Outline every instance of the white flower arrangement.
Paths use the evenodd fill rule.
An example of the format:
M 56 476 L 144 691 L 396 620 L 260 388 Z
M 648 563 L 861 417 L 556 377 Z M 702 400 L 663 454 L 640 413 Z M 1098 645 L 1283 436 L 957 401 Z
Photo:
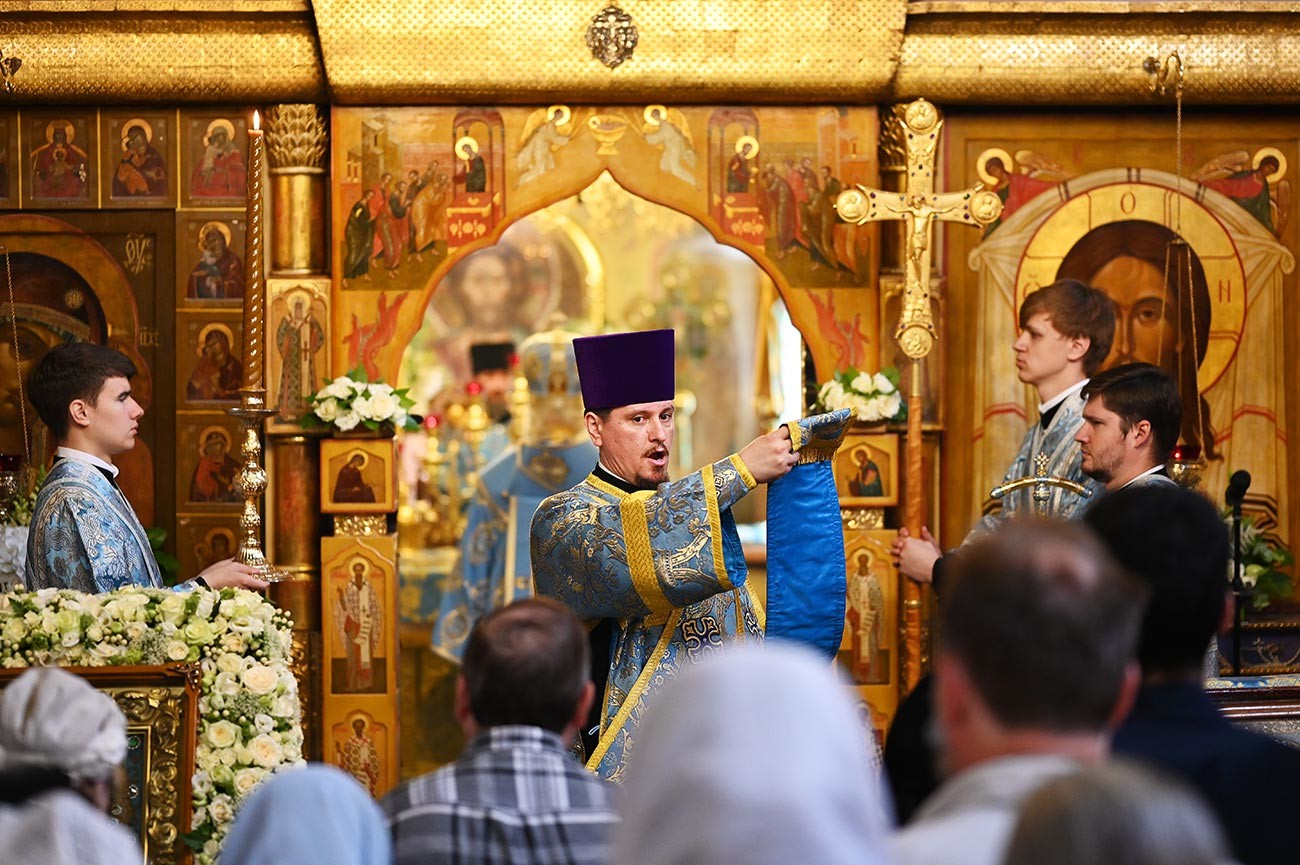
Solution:
M 899 375 L 896 369 L 888 367 L 875 374 L 850 368 L 843 372 L 838 372 L 820 387 L 817 400 L 817 408 L 822 411 L 833 411 L 846 408 L 853 410 L 859 421 L 870 423 L 903 420 L 906 415 L 906 405 L 899 392 Z
M 302 731 L 296 681 L 290 669 L 291 625 L 288 615 L 253 592 L 239 589 L 199 590 L 184 594 L 166 590 L 130 587 L 101 595 L 56 589 L 0 594 L 0 667 L 13 668 L 37 665 L 82 666 L 157 664 L 179 661 L 199 662 L 202 678 L 193 790 L 192 830 L 186 837 L 200 865 L 213 865 L 240 802 L 263 780 L 278 769 L 302 765 Z
M 340 376 L 327 384 L 311 398 L 311 410 L 303 418 L 304 425 L 311 426 L 327 425 L 345 433 L 360 426 L 373 431 L 388 425 L 394 429 L 410 430 L 418 427 L 418 421 L 407 413 L 414 403 L 407 394 L 407 388 L 397 389 L 380 382 L 369 382 L 362 370 L 354 370 L 347 375 Z

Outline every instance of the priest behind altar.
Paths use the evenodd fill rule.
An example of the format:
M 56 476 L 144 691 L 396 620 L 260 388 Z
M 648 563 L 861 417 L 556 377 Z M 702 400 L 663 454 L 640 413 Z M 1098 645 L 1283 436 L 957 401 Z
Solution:
M 671 329 L 577 338 L 574 343 L 588 434 L 600 453 L 598 465 L 583 482 L 542 502 L 531 526 L 531 553 L 536 594 L 559 600 L 592 625 L 593 669 L 598 703 L 582 739 L 588 768 L 616 782 L 623 778 L 626 755 L 654 684 L 730 641 L 763 640 L 762 614 L 745 581 L 740 549 L 729 508 L 758 485 L 784 476 L 799 462 L 786 426 L 755 439 L 739 452 L 672 483 L 667 470 L 674 438 L 674 337 Z
M 108 592 L 128 585 L 163 588 L 161 574 L 144 529 L 116 482 L 118 471 L 112 460 L 134 447 L 143 410 L 132 395 L 130 379 L 137 373 L 133 362 L 119 351 L 97 344 L 76 342 L 60 346 L 47 353 L 30 375 L 28 396 L 58 444 L 54 464 L 38 494 L 29 531 L 24 580 L 28 589 L 67 588 L 89 593 Z M 261 589 L 267 586 L 250 567 L 228 559 L 213 564 L 179 589 L 238 587 Z

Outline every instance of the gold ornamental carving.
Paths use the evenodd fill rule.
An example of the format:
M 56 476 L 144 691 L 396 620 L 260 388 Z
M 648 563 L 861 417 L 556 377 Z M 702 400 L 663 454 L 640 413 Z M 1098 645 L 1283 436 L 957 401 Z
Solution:
M 854 531 L 880 529 L 884 529 L 884 508 L 841 508 L 841 520 L 846 531 Z
M 324 110 L 316 104 L 276 104 L 267 111 L 266 147 L 271 173 L 287 169 L 305 169 L 321 172 L 325 171 L 328 152 L 328 123 Z
M 374 536 L 388 534 L 386 514 L 349 514 L 334 516 L 334 534 L 341 536 Z
M 184 3 L 137 0 L 128 4 L 103 0 L 0 0 L 6 56 L 19 56 L 24 63 L 12 95 L 0 93 L 1 98 L 25 104 L 49 105 L 98 101 L 105 104 L 250 103 L 277 101 L 323 101 L 329 97 L 310 5 L 306 0 L 251 0 L 247 2 L 202 0 Z
M 586 32 L 585 41 L 593 56 L 610 69 L 614 69 L 632 56 L 639 40 L 639 33 L 630 15 L 615 4 L 610 4 L 594 16 Z
M 702 0 L 690 3 L 644 3 L 622 8 L 633 12 L 639 39 L 633 62 L 623 62 L 614 73 L 594 59 L 581 40 L 598 6 L 587 0 L 538 0 L 525 6 L 500 0 L 468 4 L 413 4 L 405 0 L 316 0 L 312 3 L 332 99 L 341 104 L 551 103 L 559 92 L 574 103 L 635 103 L 670 92 L 676 102 L 835 101 L 860 104 L 886 92 L 903 38 L 907 0 Z M 380 21 L 401 21 L 401 26 L 375 26 Z M 520 26 L 521 8 L 526 8 L 526 26 Z
M 907 33 L 894 77 L 893 98 L 924 96 L 945 104 L 1047 104 L 1147 105 L 1150 74 L 1141 67 L 1149 55 L 1163 57 L 1176 46 L 1195 75 L 1185 94 L 1186 104 L 1294 104 L 1300 96 L 1300 21 L 1292 4 L 1205 2 L 1136 4 L 1129 2 L 913 2 L 908 9 Z
M 2 79 L 4 88 L 9 94 L 13 94 L 16 89 L 15 75 L 22 64 L 22 60 L 15 56 L 5 56 L 2 50 L 0 50 L 0 79 Z

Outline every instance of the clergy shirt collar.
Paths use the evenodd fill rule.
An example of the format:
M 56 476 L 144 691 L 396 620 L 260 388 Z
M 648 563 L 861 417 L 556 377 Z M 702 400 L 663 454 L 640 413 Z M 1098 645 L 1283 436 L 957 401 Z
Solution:
M 1059 405 L 1069 397 L 1078 392 L 1087 385 L 1090 379 L 1086 378 L 1059 393 L 1047 401 L 1039 403 L 1038 407 L 1040 415 L 1044 414 Z
M 620 489 L 625 492 L 631 493 L 641 491 L 640 487 L 608 469 L 603 463 L 598 460 L 597 467 L 596 476 Z
M 111 478 L 115 479 L 120 471 L 117 467 L 87 452 L 60 445 L 56 450 L 56 456 L 61 458 L 68 459 L 91 465 L 110 474 Z
M 1157 464 L 1137 475 L 1125 483 L 1120 489 L 1122 489 L 1132 484 L 1142 478 L 1152 475 L 1165 473 L 1165 464 Z

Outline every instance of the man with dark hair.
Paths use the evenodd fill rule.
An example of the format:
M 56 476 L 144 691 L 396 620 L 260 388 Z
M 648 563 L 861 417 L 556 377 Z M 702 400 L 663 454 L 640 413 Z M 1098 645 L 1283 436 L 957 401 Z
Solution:
M 1179 436 L 1182 415 L 1177 386 L 1167 373 L 1152 364 L 1132 363 L 1112 368 L 1092 378 L 1083 389 L 1083 423 L 1074 437 L 1081 450 L 1083 471 L 1110 492 L 1126 487 L 1156 484 L 1174 485 L 1166 472 L 1166 464 Z
M 1063 522 L 1017 520 L 967 546 L 952 563 L 941 618 L 942 645 L 936 661 L 935 704 L 944 767 L 949 777 L 893 840 L 894 861 L 907 865 L 950 863 L 993 865 L 1000 862 L 1022 800 L 1045 781 L 1107 756 L 1110 732 L 1126 714 L 1137 686 L 1138 670 L 1133 660 L 1144 596 L 1142 585 L 1115 564 L 1102 546 L 1080 526 Z
M 130 380 L 137 372 L 131 360 L 116 350 L 91 343 L 69 343 L 49 351 L 31 374 L 28 390 L 32 403 L 58 443 L 55 461 L 37 497 L 28 538 L 25 574 L 27 589 L 70 588 L 85 592 L 104 592 L 130 585 L 162 588 L 161 574 L 144 528 L 117 484 L 114 457 L 133 449 L 143 408 L 132 397 Z M 267 587 L 252 568 L 229 559 L 212 565 L 180 588 L 235 586 L 256 589 Z
M 1231 624 L 1231 605 L 1225 602 L 1229 546 L 1228 532 L 1214 506 L 1202 497 L 1172 485 L 1127 488 L 1103 499 L 1084 517 L 1123 566 L 1149 586 L 1151 598 L 1144 615 L 1138 649 L 1143 682 L 1132 713 L 1115 734 L 1115 752 L 1142 760 L 1186 780 L 1198 789 L 1219 816 L 1242 865 L 1262 865 L 1290 861 L 1295 854 L 1291 834 L 1260 827 L 1282 827 L 1300 811 L 1300 751 L 1229 723 L 1215 708 L 1202 687 L 1204 652 L 1217 633 Z
M 472 862 L 494 865 L 561 862 L 577 865 L 603 865 L 609 861 L 611 836 L 618 819 L 613 802 L 614 788 L 581 767 L 568 751 L 594 699 L 586 632 L 577 617 L 555 601 L 537 598 L 518 601 L 488 613 L 476 623 L 469 637 L 457 683 L 455 713 L 469 742 L 457 762 L 403 784 L 382 800 L 394 839 L 394 865 L 435 865 L 439 863 Z
M 1047 474 L 1086 484 L 1080 452 L 1073 438 L 1082 422 L 1083 401 L 1080 392 L 1108 355 L 1114 333 L 1114 310 L 1106 295 L 1076 280 L 1066 278 L 1027 295 L 1019 311 L 1020 331 L 1014 345 L 1019 380 L 1037 390 L 1039 418 L 1026 432 L 1019 451 L 1004 475 L 1004 481 L 1035 475 L 1037 457 L 1048 457 Z M 911 538 L 904 527 L 891 550 L 903 575 L 919 582 L 931 582 L 943 551 L 925 529 L 921 538 Z M 1032 489 L 1026 488 L 1007 494 L 999 512 L 984 516 L 968 535 L 965 542 L 994 529 L 1013 514 L 1033 512 Z M 1087 500 L 1070 491 L 1054 486 L 1046 510 L 1049 515 L 1069 518 L 1079 514 Z

